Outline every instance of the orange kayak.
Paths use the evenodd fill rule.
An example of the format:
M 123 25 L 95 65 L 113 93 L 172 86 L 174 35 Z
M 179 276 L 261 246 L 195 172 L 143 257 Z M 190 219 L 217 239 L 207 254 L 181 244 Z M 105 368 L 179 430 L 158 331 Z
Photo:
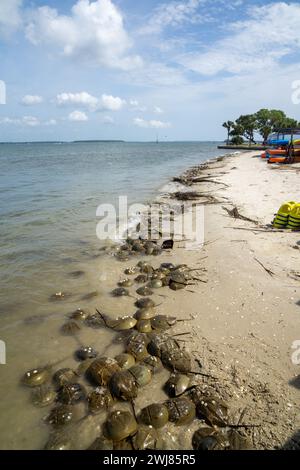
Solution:
M 285 156 L 286 154 L 286 150 L 280 149 L 268 149 L 266 152 L 267 155 L 276 155 Z
M 271 157 L 268 159 L 268 163 L 285 163 L 286 159 L 286 157 Z
M 266 158 L 266 152 L 264 152 L 261 154 L 261 158 L 264 159 Z

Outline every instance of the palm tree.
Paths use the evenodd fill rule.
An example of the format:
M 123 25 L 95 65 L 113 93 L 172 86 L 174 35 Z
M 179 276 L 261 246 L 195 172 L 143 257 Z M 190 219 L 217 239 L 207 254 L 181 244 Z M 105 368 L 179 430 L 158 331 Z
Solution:
M 231 121 L 227 121 L 222 124 L 223 127 L 227 129 L 227 146 L 229 143 L 231 130 L 233 129 L 234 123 Z

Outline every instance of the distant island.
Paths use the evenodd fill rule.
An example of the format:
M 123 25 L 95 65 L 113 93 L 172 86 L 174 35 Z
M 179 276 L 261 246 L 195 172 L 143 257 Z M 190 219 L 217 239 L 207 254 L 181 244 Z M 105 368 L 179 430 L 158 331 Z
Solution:
M 121 143 L 126 142 L 123 140 L 76 140 L 71 143 Z

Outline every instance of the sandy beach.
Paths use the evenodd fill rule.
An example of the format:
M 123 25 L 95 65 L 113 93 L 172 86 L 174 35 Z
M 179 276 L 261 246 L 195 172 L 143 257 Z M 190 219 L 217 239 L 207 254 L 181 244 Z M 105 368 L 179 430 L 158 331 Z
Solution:
M 186 330 L 192 329 L 193 341 L 187 347 L 201 362 L 204 371 L 220 379 L 211 386 L 232 405 L 233 421 L 243 411 L 243 422 L 259 425 L 247 432 L 255 449 L 288 448 L 299 445 L 299 366 L 292 363 L 292 345 L 299 337 L 300 326 L 299 307 L 299 255 L 299 233 L 277 231 L 269 228 L 275 212 L 285 200 L 299 200 L 300 188 L 299 177 L 300 165 L 274 166 L 262 162 L 257 152 L 247 152 L 210 163 L 199 175 L 204 176 L 208 175 L 227 186 L 206 183 L 193 185 L 188 189 L 206 192 L 211 189 L 217 198 L 227 198 L 225 203 L 205 206 L 205 247 L 198 252 L 175 248 L 170 261 L 205 267 L 207 283 L 201 283 L 193 287 L 194 294 L 182 291 L 170 296 L 164 304 L 164 312 L 175 312 L 184 318 L 190 313 L 194 319 L 190 326 L 185 325 Z M 230 217 L 224 208 L 232 209 L 236 205 L 240 213 L 259 224 Z

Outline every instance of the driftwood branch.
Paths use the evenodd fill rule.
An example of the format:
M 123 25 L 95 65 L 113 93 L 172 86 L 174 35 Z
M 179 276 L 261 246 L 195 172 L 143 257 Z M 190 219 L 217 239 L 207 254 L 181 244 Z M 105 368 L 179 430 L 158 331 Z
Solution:
M 253 259 L 268 273 L 271 277 L 275 275 L 276 274 L 269 269 L 264 266 L 262 262 L 261 262 L 256 258 Z

